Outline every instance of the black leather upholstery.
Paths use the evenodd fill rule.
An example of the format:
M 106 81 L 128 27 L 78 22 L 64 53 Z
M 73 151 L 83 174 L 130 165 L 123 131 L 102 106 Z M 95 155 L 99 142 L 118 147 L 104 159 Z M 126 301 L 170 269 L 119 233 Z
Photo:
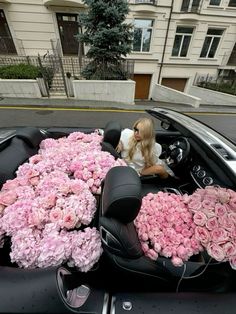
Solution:
M 121 134 L 121 126 L 119 122 L 115 121 L 109 121 L 105 127 L 104 131 L 103 140 L 103 141 L 111 144 L 114 149 L 116 148 L 119 142 Z
M 102 240 L 106 250 L 114 254 L 128 258 L 136 258 L 142 256 L 143 254 L 139 240 L 133 222 L 139 211 L 141 206 L 141 183 L 136 171 L 129 167 L 119 166 L 111 169 L 107 174 L 104 183 L 101 206 L 101 215 L 99 223 Z
M 139 211 L 141 204 L 141 183 L 138 175 L 136 171 L 130 167 L 123 166 L 119 166 L 111 169 L 108 173 L 106 177 L 104 186 L 103 190 L 102 203 L 102 215 L 107 217 L 111 217 L 116 219 L 124 223 L 129 223 L 133 221 L 136 217 Z
M 26 128 L 19 129 L 16 134 L 16 137 L 23 139 L 26 144 L 33 148 L 38 148 L 38 147 L 40 143 L 45 137 L 43 133 L 41 133 L 39 129 L 34 127 L 24 127 Z
M 103 140 L 101 144 L 102 150 L 102 151 L 106 151 L 108 152 L 115 157 L 115 159 L 119 158 L 121 156 L 117 153 L 116 148 L 119 143 L 120 138 L 121 134 L 121 126 L 119 122 L 115 121 L 109 121 L 105 127 L 103 136 Z
M 119 153 L 115 150 L 111 144 L 107 142 L 102 142 L 101 145 L 102 151 L 108 152 L 116 159 L 120 157 Z

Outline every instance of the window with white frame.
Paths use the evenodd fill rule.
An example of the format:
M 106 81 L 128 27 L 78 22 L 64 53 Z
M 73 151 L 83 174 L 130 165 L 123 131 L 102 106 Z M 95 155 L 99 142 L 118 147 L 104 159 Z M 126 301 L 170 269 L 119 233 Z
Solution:
M 209 5 L 219 6 L 221 2 L 221 0 L 210 0 Z
M 176 33 L 173 47 L 172 52 L 172 56 L 177 57 L 186 57 L 188 52 L 189 47 L 193 31 L 194 28 L 192 27 L 188 27 L 178 26 L 176 30 Z
M 133 47 L 133 51 L 136 52 L 149 52 L 150 50 L 151 37 L 152 35 L 154 21 L 150 19 L 135 19 L 134 24 L 134 32 Z
M 183 0 L 182 3 L 181 8 L 181 12 L 198 12 L 198 11 L 200 7 L 200 0 Z
M 203 44 L 202 50 L 200 56 L 202 58 L 214 58 L 215 54 L 219 44 L 221 38 L 223 33 L 223 30 L 221 29 L 209 28 Z
M 230 0 L 228 6 L 231 7 L 236 7 L 236 0 Z

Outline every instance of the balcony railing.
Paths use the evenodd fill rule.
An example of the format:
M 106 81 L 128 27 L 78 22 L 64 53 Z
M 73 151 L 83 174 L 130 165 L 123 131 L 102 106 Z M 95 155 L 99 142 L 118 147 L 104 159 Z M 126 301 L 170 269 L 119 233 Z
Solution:
M 157 5 L 157 0 L 135 0 L 135 4 L 148 4 Z
M 181 8 L 181 12 L 187 12 L 194 13 L 198 13 L 200 9 L 200 4 L 201 0 L 183 0 Z

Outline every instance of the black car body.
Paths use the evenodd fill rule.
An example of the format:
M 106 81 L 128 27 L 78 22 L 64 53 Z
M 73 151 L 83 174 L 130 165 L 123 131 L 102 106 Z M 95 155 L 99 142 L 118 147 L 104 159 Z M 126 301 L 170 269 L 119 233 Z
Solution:
M 93 224 L 99 229 L 103 248 L 103 254 L 98 263 L 87 273 L 80 272 L 75 268 L 64 265 L 40 269 L 22 269 L 11 263 L 9 257 L 10 245 L 8 240 L 0 251 L 0 313 L 127 313 L 200 313 L 233 313 L 236 307 L 236 273 L 227 262 L 218 262 L 213 260 L 204 252 L 199 256 L 186 262 L 183 267 L 174 267 L 168 258 L 160 257 L 155 262 L 143 254 L 133 222 L 139 212 L 142 198 L 149 193 L 165 192 L 180 195 L 193 193 L 198 188 L 203 189 L 209 186 L 215 186 L 236 190 L 236 146 L 229 140 L 207 126 L 188 116 L 172 110 L 161 108 L 155 108 L 146 111 L 155 119 L 159 120 L 161 127 L 156 133 L 156 138 L 163 148 L 162 157 L 173 170 L 176 176 L 162 181 L 157 176 L 139 177 L 132 170 L 125 167 L 111 168 L 103 182 L 101 195 L 97 197 L 98 208 Z M 38 151 L 39 143 L 46 138 L 58 139 L 76 131 L 88 133 L 95 130 L 75 128 L 49 128 L 45 129 L 29 128 L 13 128 L 0 130 L 0 186 L 7 180 L 13 179 L 19 166 L 25 162 Z M 115 148 L 119 139 L 119 125 L 115 122 L 105 131 L 102 148 L 118 158 Z

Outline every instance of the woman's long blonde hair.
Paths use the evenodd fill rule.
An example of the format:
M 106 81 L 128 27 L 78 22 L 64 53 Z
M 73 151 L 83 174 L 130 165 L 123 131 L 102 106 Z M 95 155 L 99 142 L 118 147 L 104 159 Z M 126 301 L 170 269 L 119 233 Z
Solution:
M 145 167 L 149 167 L 155 164 L 154 160 L 153 149 L 155 142 L 154 124 L 152 119 L 146 118 L 141 118 L 135 122 L 132 128 L 136 128 L 138 125 L 139 133 L 143 139 L 139 141 L 136 140 L 134 136 L 131 137 L 129 143 L 128 157 L 131 162 L 133 157 L 137 146 L 140 142 L 141 147 L 140 148 L 143 158 L 144 156 Z

